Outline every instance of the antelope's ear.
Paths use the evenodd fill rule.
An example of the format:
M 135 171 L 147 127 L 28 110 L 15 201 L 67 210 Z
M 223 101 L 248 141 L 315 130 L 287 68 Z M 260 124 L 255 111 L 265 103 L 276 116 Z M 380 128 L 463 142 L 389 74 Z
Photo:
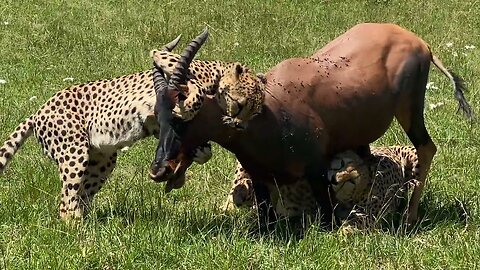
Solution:
M 260 80 L 263 84 L 266 84 L 267 83 L 267 79 L 264 73 L 257 73 L 256 75 Z

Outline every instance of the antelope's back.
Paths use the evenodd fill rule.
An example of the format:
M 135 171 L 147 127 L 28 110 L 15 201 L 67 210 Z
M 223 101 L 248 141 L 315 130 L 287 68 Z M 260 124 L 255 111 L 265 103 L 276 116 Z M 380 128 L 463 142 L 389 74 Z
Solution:
M 406 64 L 413 57 L 418 59 L 428 66 L 431 58 L 428 47 L 425 42 L 412 33 L 398 26 L 391 24 L 361 24 L 353 27 L 308 58 L 296 58 L 288 59 L 280 63 L 267 73 L 268 89 L 273 95 L 275 100 L 267 96 L 267 102 L 277 105 L 280 114 L 289 114 L 291 122 L 295 123 L 295 129 L 302 131 L 298 136 L 306 141 L 306 147 L 314 147 L 328 155 L 368 144 L 376 140 L 385 133 L 393 119 L 396 107 L 402 100 L 402 94 L 396 85 L 397 78 Z

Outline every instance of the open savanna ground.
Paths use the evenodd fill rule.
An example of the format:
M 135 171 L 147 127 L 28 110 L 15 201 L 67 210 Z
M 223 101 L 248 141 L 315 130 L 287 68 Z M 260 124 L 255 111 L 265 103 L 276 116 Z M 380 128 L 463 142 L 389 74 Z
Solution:
M 427 127 L 438 149 L 421 204 L 421 221 L 410 231 L 392 227 L 346 235 L 337 230 L 325 230 L 316 225 L 310 225 L 301 236 L 281 226 L 271 233 L 259 236 L 256 232 L 256 218 L 252 211 L 239 211 L 226 215 L 219 210 L 229 188 L 234 169 L 234 155 L 215 146 L 213 160 L 202 166 L 194 165 L 188 174 L 188 181 L 184 188 L 165 194 L 162 185 L 148 179 L 148 170 L 157 143 L 153 138 L 142 141 L 121 155 L 116 169 L 108 183 L 96 197 L 93 210 L 85 221 L 67 225 L 58 218 L 60 182 L 55 164 L 45 157 L 35 140 L 28 140 L 0 179 L 0 268 L 11 269 L 342 269 L 454 268 L 473 269 L 480 267 L 480 182 L 478 178 L 480 165 L 480 134 L 478 121 L 471 123 L 458 114 L 451 84 L 441 73 L 432 68 L 425 110 Z M 448 0 L 288 1 L 253 0 L 235 1 L 193 0 L 174 1 L 117 1 L 3 0 L 0 6 L 0 139 L 6 139 L 19 123 L 36 111 L 55 92 L 69 85 L 124 75 L 151 68 L 150 50 L 158 47 L 183 33 L 182 46 L 208 25 L 211 36 L 196 58 L 239 61 L 262 73 L 286 58 L 309 55 L 355 24 L 361 22 L 393 22 L 413 31 L 429 43 L 433 51 L 446 66 L 464 78 L 470 90 L 465 94 L 476 112 L 480 114 L 480 2 L 473 0 Z M 399 126 L 395 124 L 375 145 L 409 144 L 408 140 Z

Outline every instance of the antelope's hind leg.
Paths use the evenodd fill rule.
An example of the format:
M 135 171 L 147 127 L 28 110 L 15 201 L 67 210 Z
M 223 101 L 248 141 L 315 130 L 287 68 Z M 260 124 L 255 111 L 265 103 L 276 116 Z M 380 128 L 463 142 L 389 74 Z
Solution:
M 413 59 L 409 59 L 405 65 L 402 77 L 398 82 L 399 99 L 395 114 L 395 116 L 410 140 L 417 150 L 418 158 L 419 175 L 417 180 L 419 185 L 415 185 L 409 204 L 408 210 L 407 223 L 412 224 L 418 219 L 418 209 L 422 193 L 426 183 L 426 180 L 432 161 L 437 149 L 430 136 L 425 126 L 424 117 L 424 108 L 426 85 L 428 78 L 428 73 L 430 60 Z

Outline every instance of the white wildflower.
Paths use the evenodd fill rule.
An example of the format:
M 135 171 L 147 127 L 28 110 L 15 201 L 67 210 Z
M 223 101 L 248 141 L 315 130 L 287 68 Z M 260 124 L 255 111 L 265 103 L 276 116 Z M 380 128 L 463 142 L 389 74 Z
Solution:
M 236 42 L 235 41 L 234 46 L 239 46 L 239 44 L 240 43 Z
M 120 149 L 122 150 L 120 151 L 125 152 L 129 150 L 129 146 L 126 146 Z
M 429 109 L 432 110 L 433 110 L 442 106 L 444 106 L 444 102 L 439 102 L 437 103 L 429 104 Z
M 431 89 L 435 90 L 439 88 L 435 86 L 434 83 L 435 82 L 428 82 L 426 86 L 427 91 L 428 90 Z
M 458 53 L 456 52 L 452 52 L 452 55 L 455 57 L 459 56 L 458 55 Z
M 449 48 L 453 46 L 453 42 L 449 42 L 445 44 L 447 48 L 448 47 Z
M 28 100 L 31 102 L 36 101 L 37 100 L 37 96 L 33 96 Z
M 9 25 L 10 23 L 8 21 L 4 21 L 3 24 L 4 25 Z
M 2 79 L 0 79 L 0 85 L 5 84 L 6 84 L 6 80 Z
M 67 77 L 63 79 L 64 82 L 68 82 L 66 81 L 73 82 L 74 80 L 74 78 L 72 77 Z
M 473 49 L 477 48 L 473 45 L 466 45 L 465 48 L 465 49 L 469 50 L 467 49 Z

